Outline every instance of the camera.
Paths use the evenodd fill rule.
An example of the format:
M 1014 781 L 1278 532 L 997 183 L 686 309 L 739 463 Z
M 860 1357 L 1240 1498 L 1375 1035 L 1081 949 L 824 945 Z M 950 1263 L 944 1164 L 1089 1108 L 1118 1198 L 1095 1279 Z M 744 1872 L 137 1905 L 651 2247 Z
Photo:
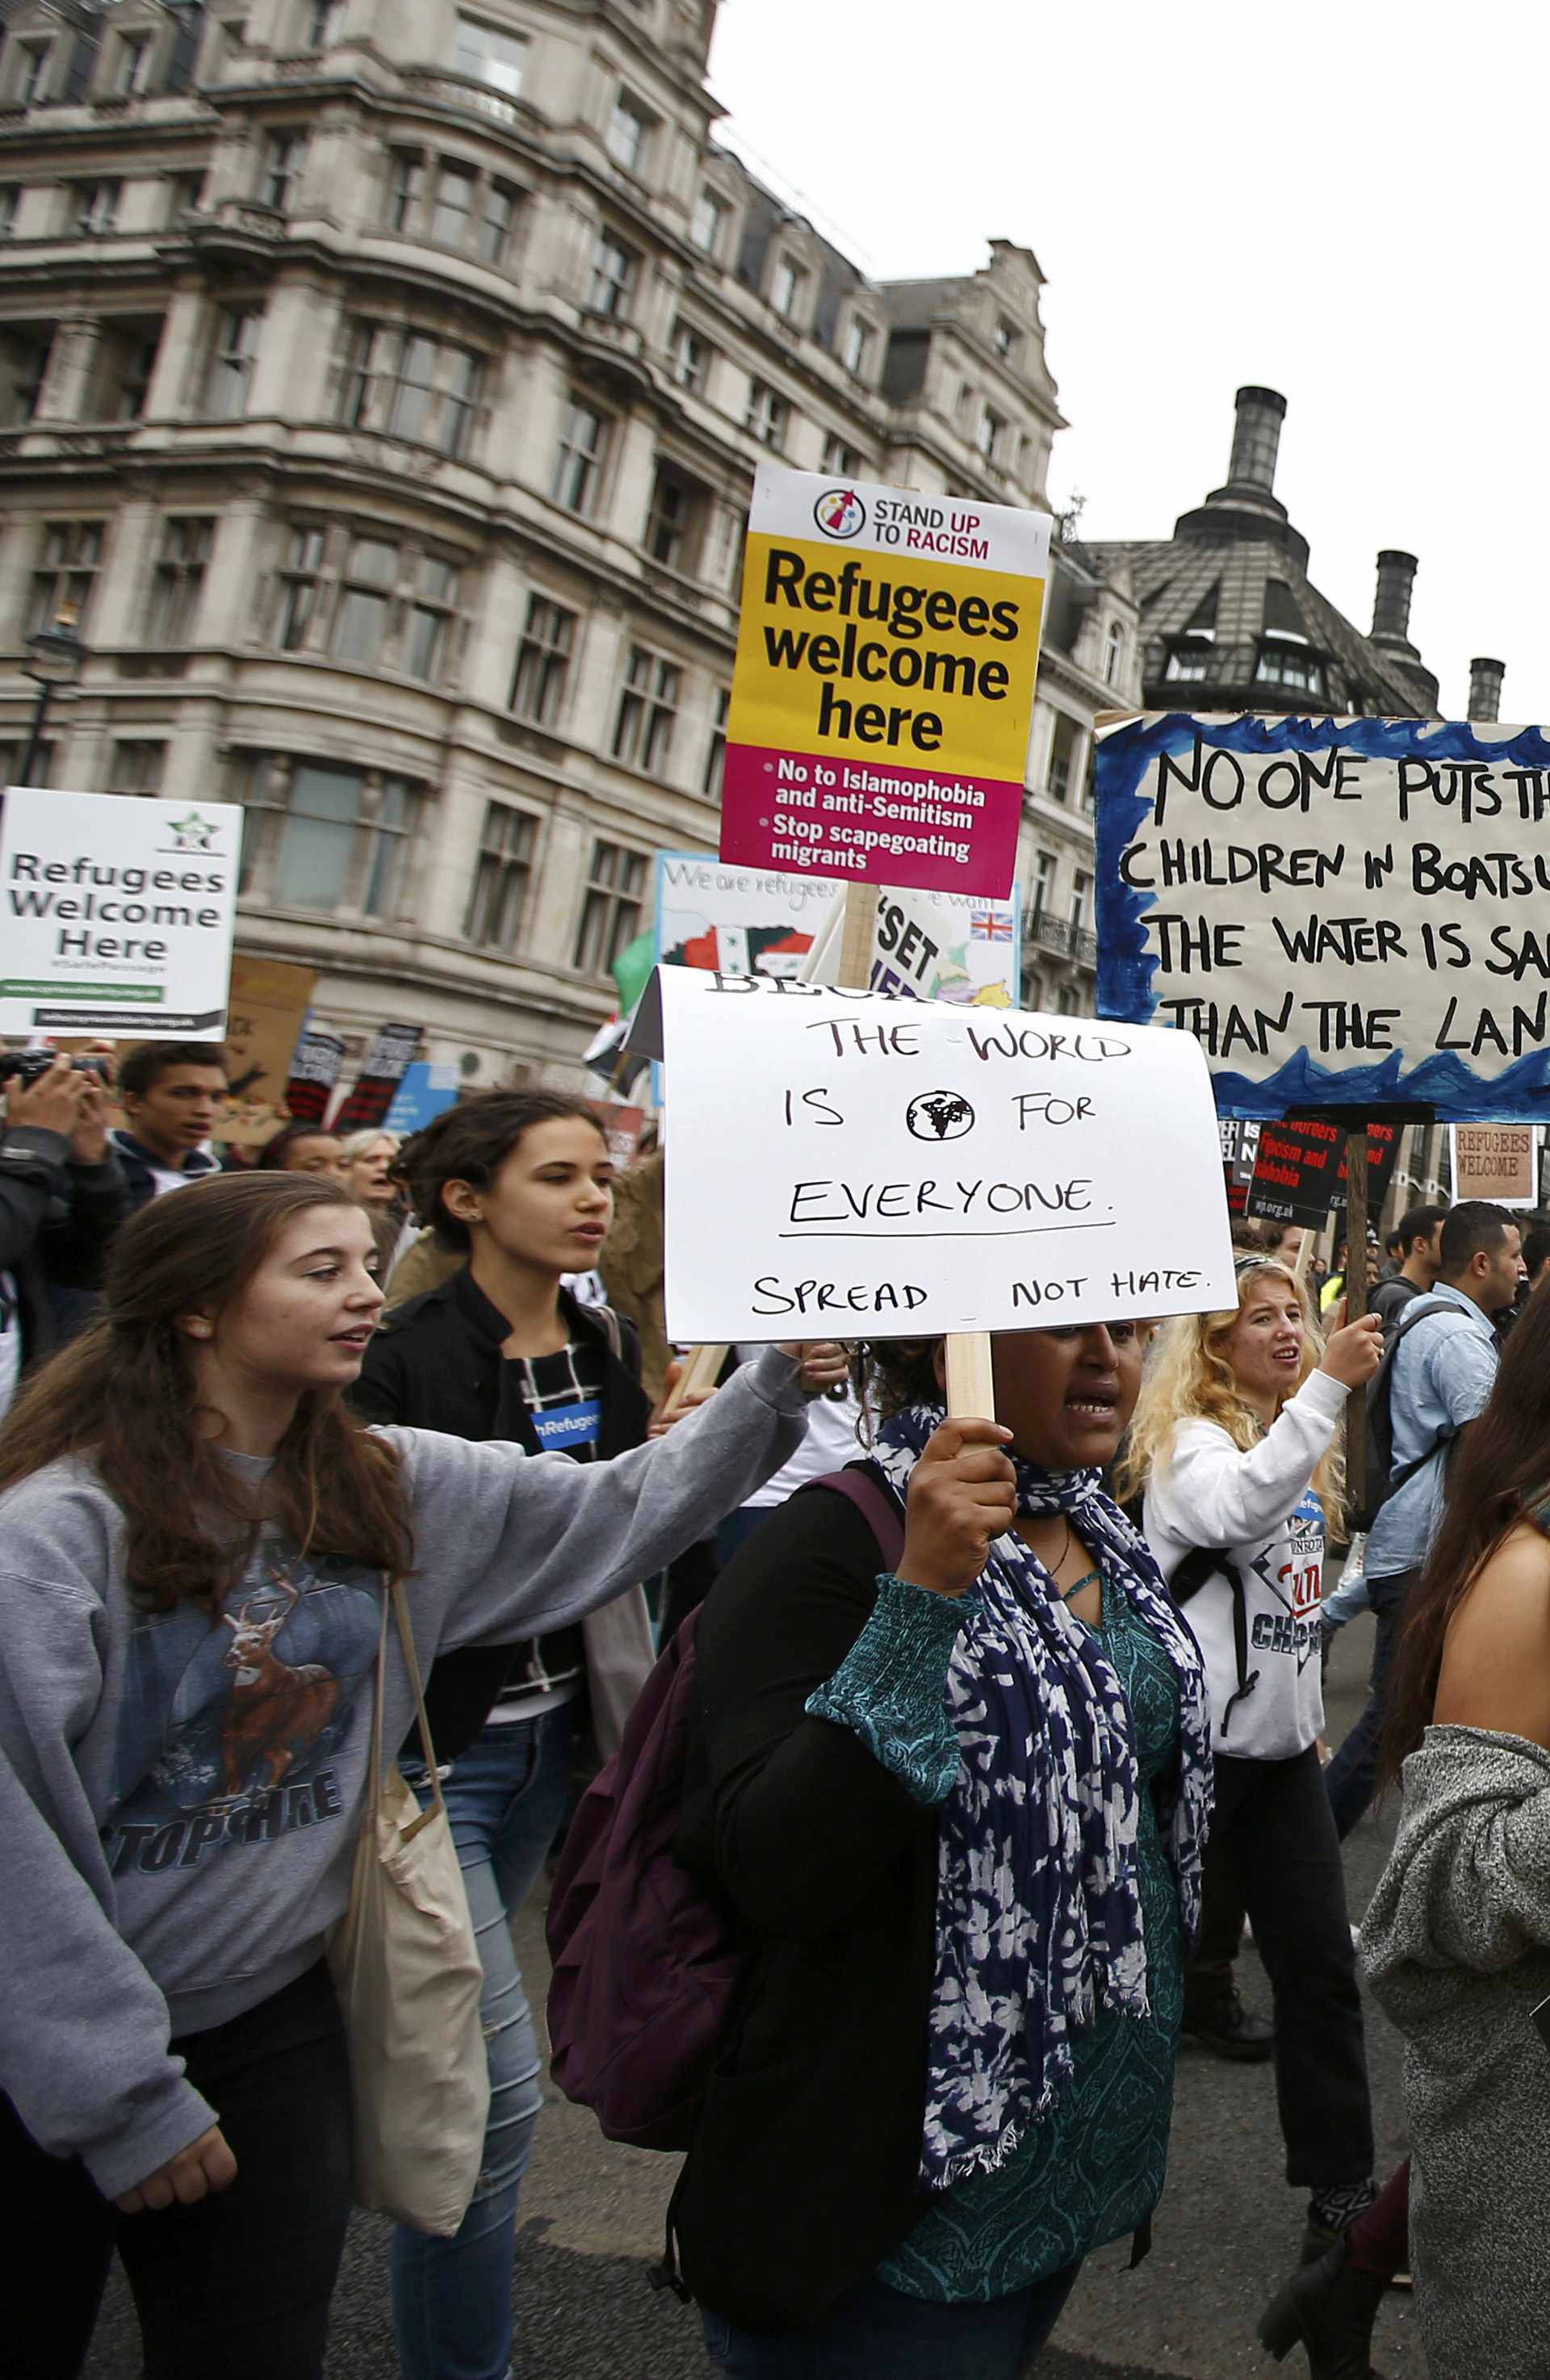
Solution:
M 14 1080 L 25 1087 L 37 1081 L 54 1062 L 57 1053 L 37 1050 L 0 1052 L 0 1086 Z M 92 1074 L 106 1080 L 109 1062 L 102 1055 L 73 1056 L 70 1061 L 73 1070 Z

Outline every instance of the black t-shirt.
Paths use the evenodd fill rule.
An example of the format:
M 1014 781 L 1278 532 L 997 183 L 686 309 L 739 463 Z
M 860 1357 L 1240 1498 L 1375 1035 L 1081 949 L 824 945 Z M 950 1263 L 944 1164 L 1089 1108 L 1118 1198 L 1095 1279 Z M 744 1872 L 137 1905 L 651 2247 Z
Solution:
M 561 1452 L 583 1463 L 597 1459 L 606 1356 L 602 1341 L 588 1331 L 554 1353 L 539 1357 L 503 1357 L 496 1435 L 508 1438 L 517 1434 L 504 1420 L 514 1400 L 526 1410 L 544 1452 Z M 539 1638 L 525 1640 L 497 1706 L 525 1704 L 561 1688 L 578 1684 L 585 1676 L 585 1646 L 580 1625 L 571 1625 Z

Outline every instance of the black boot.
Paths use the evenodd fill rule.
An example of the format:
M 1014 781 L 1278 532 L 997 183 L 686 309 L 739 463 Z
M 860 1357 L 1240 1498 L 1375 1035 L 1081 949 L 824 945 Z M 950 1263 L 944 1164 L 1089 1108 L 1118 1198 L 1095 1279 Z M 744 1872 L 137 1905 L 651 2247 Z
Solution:
M 1235 1986 L 1193 1998 L 1187 1990 L 1182 2025 L 1182 2035 L 1221 2058 L 1241 2062 L 1262 2062 L 1272 2058 L 1276 2040 L 1272 2022 L 1245 2010 Z
M 1372 2380 L 1371 2338 L 1375 2314 L 1387 2289 L 1383 2279 L 1350 2267 L 1343 2239 L 1316 2263 L 1303 2265 L 1278 2292 L 1261 2319 L 1258 2335 L 1262 2344 L 1278 2362 L 1299 2342 L 1306 2349 L 1311 2380 Z

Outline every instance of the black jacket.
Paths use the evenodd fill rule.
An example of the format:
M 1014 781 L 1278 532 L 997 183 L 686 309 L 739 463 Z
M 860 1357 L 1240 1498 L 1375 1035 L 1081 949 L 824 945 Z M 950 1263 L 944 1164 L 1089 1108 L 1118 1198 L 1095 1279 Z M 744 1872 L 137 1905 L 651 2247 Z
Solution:
M 813 1487 L 771 1513 L 719 1577 L 702 1610 L 697 1638 L 698 1740 L 692 1749 L 676 1855 L 729 1901 L 745 1932 L 745 1972 L 735 2027 L 719 2061 L 672 2207 L 684 2277 L 696 2296 L 724 2317 L 754 2328 L 809 2326 L 873 2272 L 926 2210 L 918 2178 L 927 2075 L 928 2014 L 935 1963 L 938 1815 L 919 1807 L 847 1729 L 805 1716 L 805 1698 L 840 1667 L 874 1608 L 879 1548 L 863 1515 L 834 1491 Z
M 93 1293 L 101 1288 L 106 1254 L 115 1232 L 131 1210 L 130 1190 L 114 1153 L 95 1166 L 72 1161 L 67 1138 L 49 1129 L 23 1125 L 0 1132 L 0 1271 L 10 1275 L 15 1286 L 24 1369 L 33 1367 L 54 1351 L 63 1335 L 55 1305 L 68 1303 L 60 1293 Z
M 478 1443 L 503 1435 L 536 1456 L 542 1450 L 530 1416 L 519 1399 L 502 1400 L 503 1344 L 512 1327 L 461 1267 L 443 1282 L 390 1313 L 369 1347 L 350 1402 L 366 1421 L 431 1429 Z M 451 1760 L 477 1736 L 511 1672 L 518 1647 L 483 1645 L 444 1654 L 434 1663 L 426 1691 L 432 1736 L 440 1759 Z M 602 1318 L 562 1291 L 561 1307 L 571 1334 L 595 1333 L 606 1351 L 597 1459 L 609 1459 L 643 1442 L 651 1406 L 638 1379 L 639 1350 L 632 1325 L 621 1319 L 618 1355 Z

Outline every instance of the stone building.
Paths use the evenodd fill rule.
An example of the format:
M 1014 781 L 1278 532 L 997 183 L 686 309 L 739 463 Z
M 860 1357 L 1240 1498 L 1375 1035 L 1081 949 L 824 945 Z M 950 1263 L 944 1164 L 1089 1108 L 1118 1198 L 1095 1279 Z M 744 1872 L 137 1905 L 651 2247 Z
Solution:
M 15 772 L 33 691 L 20 670 L 27 638 L 67 613 L 90 650 L 78 691 L 55 700 L 43 782 L 93 790 L 240 800 L 247 812 L 240 945 L 318 968 L 317 1014 L 356 1047 L 387 1016 L 421 1021 L 429 1057 L 459 1063 L 465 1080 L 563 1078 L 615 1001 L 608 966 L 648 919 L 657 848 L 713 847 L 745 504 L 757 460 L 1039 506 L 1060 409 L 1044 358 L 1036 261 L 1005 242 L 965 278 L 878 286 L 715 144 L 705 74 L 713 0 L 0 0 L 0 735 Z M 1125 572 L 1062 545 L 1023 829 L 1025 883 L 1039 891 L 1032 986 L 1053 1005 L 1091 1006 L 1089 741 L 1094 709 L 1140 693 L 1137 615 Z

